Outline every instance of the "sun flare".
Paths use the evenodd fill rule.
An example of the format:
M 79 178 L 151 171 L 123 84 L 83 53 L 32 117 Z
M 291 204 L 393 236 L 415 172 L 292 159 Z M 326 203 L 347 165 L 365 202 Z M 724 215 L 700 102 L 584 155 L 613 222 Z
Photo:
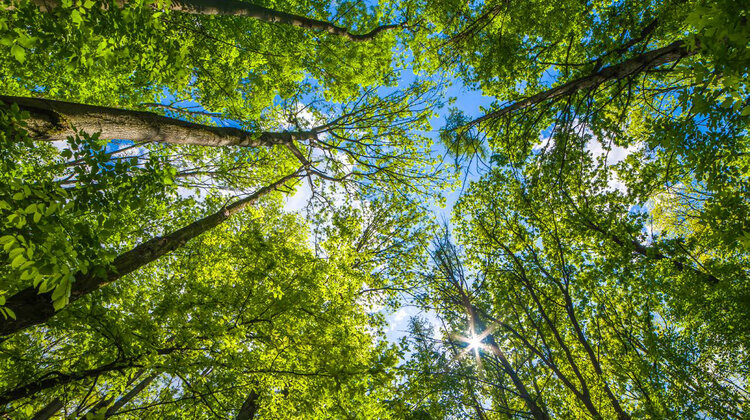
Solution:
M 467 340 L 470 349 L 479 349 L 482 345 L 482 337 L 480 336 L 474 336 Z

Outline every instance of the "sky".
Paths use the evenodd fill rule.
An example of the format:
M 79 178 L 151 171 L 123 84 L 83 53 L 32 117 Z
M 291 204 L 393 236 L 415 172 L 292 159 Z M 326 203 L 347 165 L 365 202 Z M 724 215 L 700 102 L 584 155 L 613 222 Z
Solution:
M 484 96 L 480 90 L 466 87 L 459 78 L 448 79 L 449 86 L 446 90 L 444 99 L 454 98 L 455 102 L 451 106 L 459 109 L 472 119 L 482 116 L 494 101 L 492 97 Z M 405 300 L 402 307 L 392 310 L 381 308 L 372 308 L 373 311 L 380 311 L 387 318 L 386 339 L 394 343 L 406 335 L 410 318 L 416 316 L 424 317 L 438 329 L 439 323 L 434 313 L 423 311 Z M 462 183 L 455 190 L 439 191 L 445 198 L 445 207 L 440 207 L 434 204 L 429 207 L 437 221 L 449 221 L 454 206 L 467 186 L 482 175 L 475 170 L 470 170 L 461 176 Z M 595 157 L 604 156 L 608 165 L 612 165 L 622 160 L 635 149 L 626 149 L 612 144 L 605 139 L 605 143 L 609 145 L 608 151 L 598 139 L 593 139 L 586 148 Z M 311 191 L 308 183 L 302 182 L 295 193 L 286 197 L 284 209 L 289 212 L 296 212 L 304 217 L 306 205 L 311 197 Z M 438 115 L 431 120 L 432 130 L 424 134 L 432 138 L 434 146 L 432 152 L 436 156 L 445 156 L 447 151 L 438 138 L 439 130 L 444 124 L 450 108 L 446 106 L 436 111 Z M 418 78 L 409 67 L 402 71 L 399 88 L 406 88 Z M 610 183 L 610 188 L 622 190 L 625 186 L 614 176 Z M 239 123 L 229 120 L 215 120 L 219 125 L 239 127 Z M 132 142 L 112 142 L 111 148 L 120 148 L 130 146 Z M 200 108 L 197 103 L 182 101 L 178 106 Z M 542 138 L 535 148 L 540 149 L 549 143 L 548 139 Z M 174 100 L 173 96 L 165 92 L 165 97 L 162 102 L 168 104 Z M 188 190 L 183 188 L 180 193 L 184 196 L 194 194 Z M 548 83 L 553 81 L 555 75 L 549 75 Z M 137 153 L 139 149 L 133 149 L 130 153 Z M 311 113 L 308 119 L 313 120 Z

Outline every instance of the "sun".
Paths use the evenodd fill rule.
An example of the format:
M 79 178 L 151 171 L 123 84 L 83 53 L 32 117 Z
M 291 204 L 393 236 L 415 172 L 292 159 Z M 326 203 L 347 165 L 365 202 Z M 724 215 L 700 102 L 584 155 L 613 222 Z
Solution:
M 480 336 L 473 336 L 467 340 L 468 345 L 469 349 L 471 349 L 478 350 L 482 345 L 482 337 Z

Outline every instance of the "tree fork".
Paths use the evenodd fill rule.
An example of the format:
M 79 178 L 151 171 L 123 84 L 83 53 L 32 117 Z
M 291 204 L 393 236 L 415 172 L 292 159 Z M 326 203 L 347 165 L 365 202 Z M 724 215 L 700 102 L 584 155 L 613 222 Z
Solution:
M 78 272 L 73 283 L 70 298 L 71 303 L 76 300 L 138 269 L 183 246 L 190 240 L 210 230 L 262 197 L 276 190 L 298 176 L 299 170 L 261 188 L 251 195 L 234 202 L 207 216 L 162 237 L 153 238 L 117 256 L 107 269 L 104 276 L 98 276 L 90 272 L 86 274 Z M 15 313 L 16 319 L 0 319 L 0 337 L 8 336 L 28 327 L 44 323 L 56 314 L 50 292 L 40 294 L 35 287 L 28 287 L 7 298 L 5 306 Z

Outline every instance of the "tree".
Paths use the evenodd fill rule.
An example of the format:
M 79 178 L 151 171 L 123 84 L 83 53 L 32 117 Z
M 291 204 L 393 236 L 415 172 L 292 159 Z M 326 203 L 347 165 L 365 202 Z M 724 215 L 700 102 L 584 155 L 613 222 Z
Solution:
M 308 240 L 297 217 L 280 213 L 277 204 L 268 201 L 253 214 L 244 213 L 177 250 L 169 260 L 162 260 L 96 294 L 87 296 L 47 323 L 47 327 L 11 337 L 4 344 L 3 370 L 16 374 L 3 376 L 2 398 L 16 416 L 37 411 L 56 398 L 63 400 L 68 414 L 77 411 L 79 416 L 101 401 L 109 401 L 98 409 L 120 416 L 212 416 L 211 412 L 238 415 L 249 394 L 256 393 L 257 409 L 267 417 L 277 412 L 304 417 L 337 413 L 361 416 L 378 414 L 380 392 L 371 381 L 387 381 L 394 353 L 382 343 L 375 343 L 364 327 L 378 328 L 361 307 L 351 305 L 367 278 L 367 273 L 350 268 L 356 254 L 336 252 L 327 259 L 317 258 L 302 245 Z M 153 277 L 162 278 L 158 288 L 154 288 Z M 44 357 L 33 357 L 39 351 Z
M 750 31 L 747 6 L 726 0 L 630 0 L 619 2 L 431 2 L 411 0 L 374 2 L 114 1 L 30 0 L 0 5 L 0 79 L 0 376 L 0 414 L 16 418 L 477 418 L 482 420 L 514 418 L 747 418 L 750 315 L 749 89 Z M 398 345 L 383 340 L 401 327 L 387 313 L 406 305 L 422 310 Z M 432 220 L 437 207 L 452 203 L 452 220 L 439 229 Z M 480 93 L 494 101 L 483 109 L 470 108 Z M 462 177 L 457 201 L 442 199 Z M 468 97 L 448 98 L 451 83 Z M 446 117 L 442 130 L 431 130 L 435 117 Z

